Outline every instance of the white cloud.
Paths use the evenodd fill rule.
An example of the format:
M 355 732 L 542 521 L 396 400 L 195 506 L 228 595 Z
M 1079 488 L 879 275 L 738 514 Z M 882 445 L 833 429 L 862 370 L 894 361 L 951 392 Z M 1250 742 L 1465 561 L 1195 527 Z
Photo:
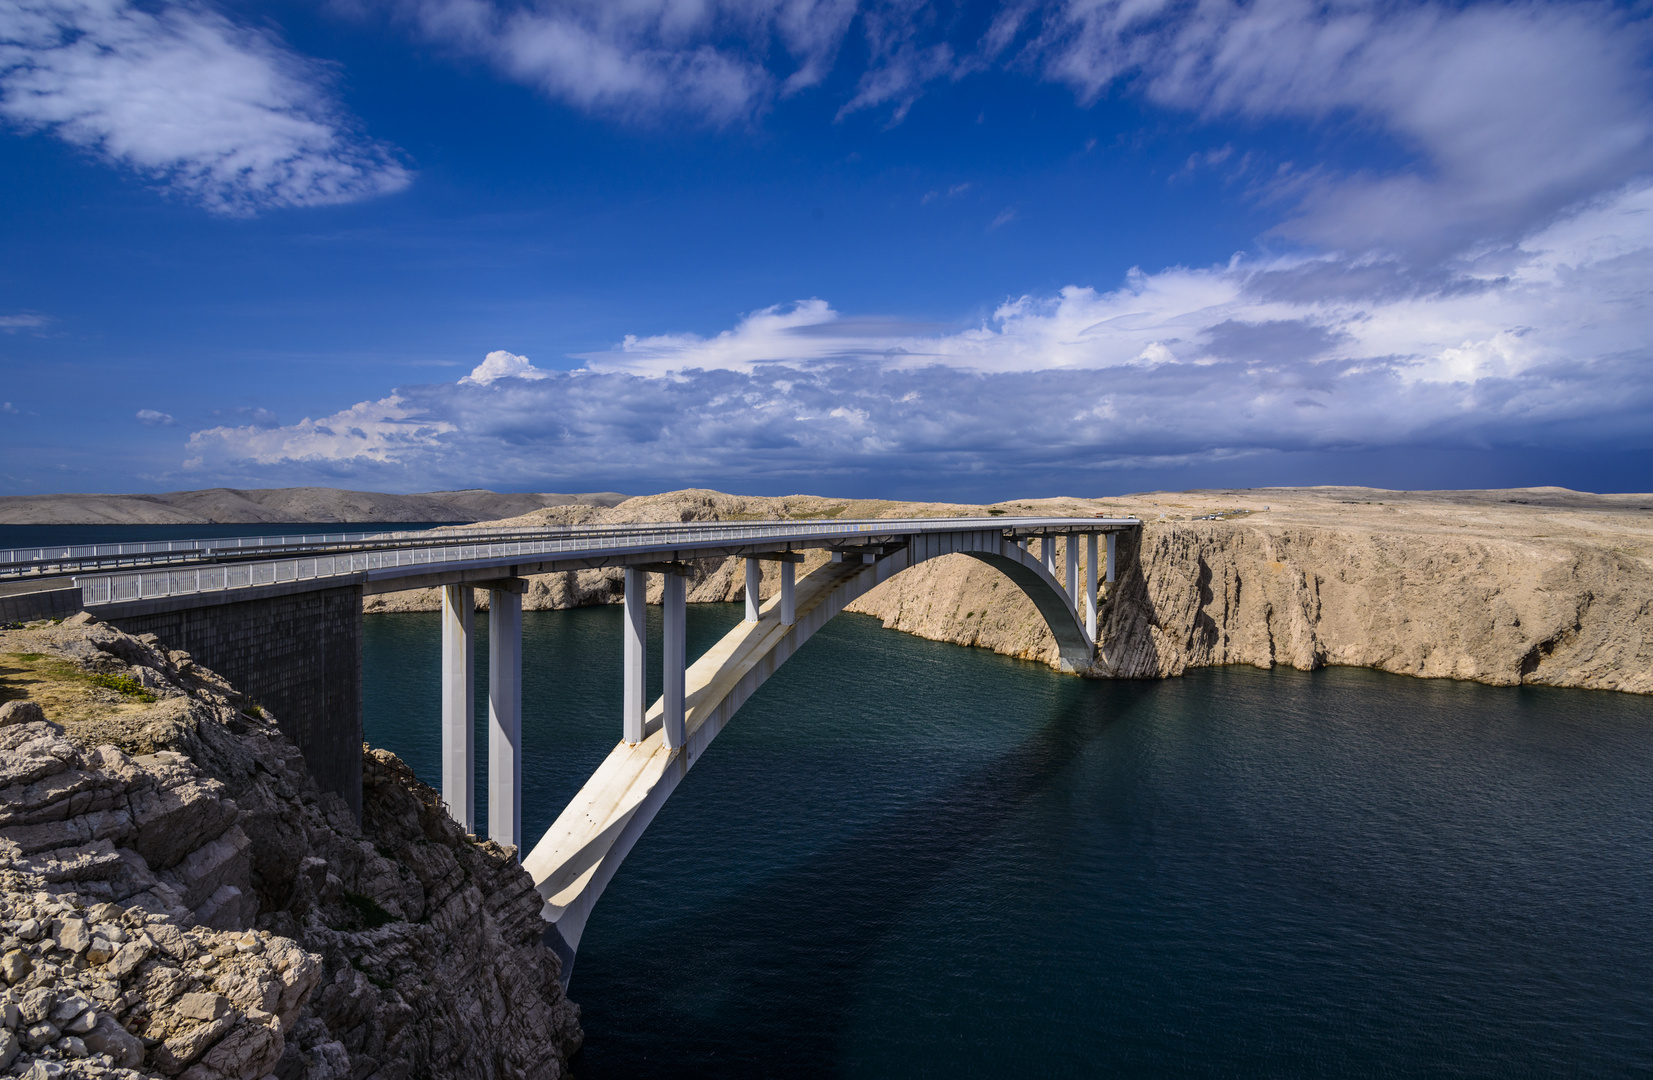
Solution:
M 883 475 L 1036 474 L 1155 461 L 1221 460 L 1267 451 L 1555 444 L 1601 449 L 1647 446 L 1653 429 L 1653 354 L 1645 330 L 1653 321 L 1653 187 L 1641 185 L 1576 210 L 1507 251 L 1457 265 L 1449 273 L 1423 272 L 1396 260 L 1330 257 L 1261 260 L 1133 274 L 1112 292 L 1079 287 L 1005 302 L 982 325 L 940 333 L 886 320 L 844 317 L 820 299 L 763 309 L 720 334 L 628 337 L 610 352 L 591 355 L 586 370 L 508 377 L 530 366 L 510 353 L 495 353 L 461 382 L 409 387 L 321 421 L 275 429 L 219 428 L 192 436 L 193 464 L 222 476 L 277 467 L 289 478 L 352 475 L 377 483 L 554 485 L 594 475 L 646 484 L 821 477 L 855 470 Z
M 153 426 L 172 426 L 176 424 L 174 417 L 161 411 L 150 409 L 141 409 L 136 412 L 135 417 L 140 423 Z
M 857 6 L 854 0 L 637 0 L 617 4 L 590 0 L 554 0 L 530 6 L 498 4 L 485 0 L 402 0 L 398 8 L 425 37 L 446 47 L 487 58 L 505 75 L 583 109 L 631 118 L 653 118 L 663 113 L 688 113 L 721 123 L 751 115 L 773 98 L 820 83 L 830 69 Z
M 268 33 L 244 28 L 205 8 L 185 3 L 139 7 L 124 0 L 11 0 L 0 6 L 0 116 L 25 129 L 41 130 L 159 182 L 213 212 L 240 215 L 271 207 L 342 203 L 400 190 L 411 178 L 387 147 L 361 136 L 329 91 L 330 71 L 288 49 Z
M 463 385 L 485 386 L 504 378 L 514 378 L 534 380 L 547 378 L 548 373 L 533 366 L 527 357 L 515 355 L 503 350 L 496 350 L 487 354 L 484 361 L 458 382 Z
M 0 413 L 15 415 L 20 411 L 10 401 L 6 401 L 0 404 Z
M 14 333 L 19 329 L 37 329 L 46 326 L 51 320 L 47 316 L 25 313 L 8 316 L 0 316 L 0 329 L 8 333 Z
M 1327 5 L 1305 0 L 1209 0 L 1190 6 L 1163 0 L 1072 1 L 1048 5 L 1028 48 L 1049 78 L 1068 83 L 1088 102 L 1124 80 L 1161 105 L 1214 117 L 1372 124 L 1414 162 L 1387 170 L 1340 170 L 1326 166 L 1290 173 L 1274 189 L 1298 207 L 1283 231 L 1300 239 L 1347 250 L 1450 252 L 1489 238 L 1513 238 L 1580 198 L 1618 187 L 1653 164 L 1644 24 L 1624 10 L 1597 3 L 1445 6 L 1431 3 L 1396 5 L 1363 0 Z
M 186 467 L 198 467 L 205 457 L 232 446 L 235 458 L 261 465 L 291 462 L 357 461 L 382 464 L 438 445 L 439 437 L 458 430 L 453 423 L 420 416 L 418 408 L 394 393 L 384 400 L 362 403 L 317 421 L 306 418 L 294 426 L 267 428 L 251 425 L 239 427 L 217 427 L 191 434 Z

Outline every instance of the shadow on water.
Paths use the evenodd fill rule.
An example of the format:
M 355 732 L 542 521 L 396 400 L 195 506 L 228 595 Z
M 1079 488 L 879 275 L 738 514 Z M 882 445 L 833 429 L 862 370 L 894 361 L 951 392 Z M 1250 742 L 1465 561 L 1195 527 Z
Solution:
M 713 918 L 686 916 L 664 924 L 626 950 L 622 969 L 605 964 L 602 972 L 576 967 L 570 996 L 580 1001 L 581 975 L 601 977 L 605 1016 L 587 1019 L 594 1027 L 587 1049 L 573 1064 L 585 1075 L 610 1075 L 611 1057 L 624 1059 L 624 1075 L 827 1076 L 842 1071 L 837 1048 L 852 1023 L 853 990 L 884 939 L 934 886 L 964 863 L 1031 799 L 1046 791 L 1105 727 L 1124 718 L 1137 698 L 1129 686 L 1110 696 L 1106 717 L 1078 684 L 1061 688 L 1047 720 L 1018 745 L 939 790 L 910 802 L 895 815 L 831 844 L 808 859 L 720 903 Z M 722 1017 L 738 1007 L 741 1042 L 733 1047 Z M 626 1023 L 633 1017 L 649 1017 L 645 1025 Z

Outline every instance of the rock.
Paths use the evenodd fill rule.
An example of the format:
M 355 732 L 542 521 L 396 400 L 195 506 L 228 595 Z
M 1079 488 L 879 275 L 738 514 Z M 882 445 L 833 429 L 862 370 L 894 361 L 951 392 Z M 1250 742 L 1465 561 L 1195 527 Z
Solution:
M 64 1055 L 74 1058 L 82 1058 L 87 1057 L 89 1052 L 83 1040 L 74 1036 L 67 1036 L 57 1041 L 54 1048 Z
M 66 1074 L 66 1068 L 60 1063 L 37 1058 L 21 1076 L 19 1080 L 57 1080 Z
M 29 700 L 17 700 L 0 704 L 0 727 L 34 723 L 45 723 L 46 718 L 40 704 Z
M 184 994 L 174 1005 L 174 1011 L 181 1016 L 200 1021 L 214 1021 L 232 1011 L 230 1001 L 219 993 L 198 993 Z
M 0 1070 L 9 1069 L 21 1051 L 23 1046 L 14 1031 L 8 1030 L 0 1031 Z
M 57 936 L 58 946 L 74 954 L 83 953 L 91 944 L 91 933 L 84 919 L 64 919 Z
M 30 957 L 21 950 L 13 949 L 0 958 L 0 974 L 8 984 L 14 984 L 27 976 L 33 968 L 33 963 Z
M 241 1017 L 231 1012 L 209 1023 L 203 1023 L 165 1040 L 162 1046 L 151 1051 L 149 1056 L 156 1068 L 168 1075 L 176 1075 L 200 1057 L 232 1028 Z
M 25 1048 L 30 1051 L 35 1051 L 57 1040 L 61 1035 L 60 1030 L 54 1025 L 48 1022 L 42 1021 L 30 1026 L 22 1036 L 22 1042 Z
M 6 1029 L 16 1029 L 21 1021 L 21 1012 L 17 1005 L 10 1001 L 5 1001 L 0 1007 L 0 1021 Z
M 93 1004 L 87 999 L 77 994 L 61 998 L 52 1009 L 48 1018 L 58 1027 L 66 1029 L 69 1022 L 77 1018 L 91 1008 Z
M 26 992 L 18 1003 L 22 1023 L 32 1025 L 45 1021 L 49 1016 L 56 1004 L 56 991 L 50 987 L 37 987 Z
M 129 942 L 120 946 L 113 958 L 107 964 L 108 971 L 114 978 L 123 979 L 149 956 L 150 948 L 142 942 Z
M 24 941 L 31 942 L 40 939 L 44 933 L 44 926 L 39 919 L 31 917 L 22 921 L 16 929 L 16 935 Z
M 93 1028 L 81 1037 L 91 1053 L 109 1055 L 115 1067 L 136 1068 L 143 1064 L 144 1048 L 142 1041 L 122 1028 L 113 1016 L 108 1013 L 99 1013 Z

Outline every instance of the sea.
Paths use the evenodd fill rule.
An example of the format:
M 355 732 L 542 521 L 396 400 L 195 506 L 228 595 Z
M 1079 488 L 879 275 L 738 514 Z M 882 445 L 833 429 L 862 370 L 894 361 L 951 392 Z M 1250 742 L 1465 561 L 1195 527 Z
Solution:
M 909 637 L 865 616 L 839 615 L 747 702 L 671 798 L 596 905 L 571 975 L 570 996 L 582 1006 L 586 1043 L 572 1065 L 579 1080 L 648 1077 L 1627 1077 L 1653 1074 L 1653 699 L 1615 693 L 1423 680 L 1360 669 L 1203 669 L 1166 681 L 1087 681 L 989 652 Z M 524 831 L 532 844 L 620 738 L 621 609 L 524 613 Z M 368 615 L 364 650 L 366 739 L 401 755 L 423 779 L 439 783 L 439 623 L 435 614 Z M 691 657 L 741 619 L 740 605 L 690 605 Z

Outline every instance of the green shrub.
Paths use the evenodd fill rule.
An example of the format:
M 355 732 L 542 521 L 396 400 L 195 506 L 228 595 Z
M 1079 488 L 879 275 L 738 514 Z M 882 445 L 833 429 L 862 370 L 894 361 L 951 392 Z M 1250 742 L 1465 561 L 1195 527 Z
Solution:
M 156 702 L 156 697 L 150 693 L 135 679 L 126 675 L 107 675 L 100 674 L 91 676 L 92 685 L 114 690 L 125 696 L 147 703 Z

